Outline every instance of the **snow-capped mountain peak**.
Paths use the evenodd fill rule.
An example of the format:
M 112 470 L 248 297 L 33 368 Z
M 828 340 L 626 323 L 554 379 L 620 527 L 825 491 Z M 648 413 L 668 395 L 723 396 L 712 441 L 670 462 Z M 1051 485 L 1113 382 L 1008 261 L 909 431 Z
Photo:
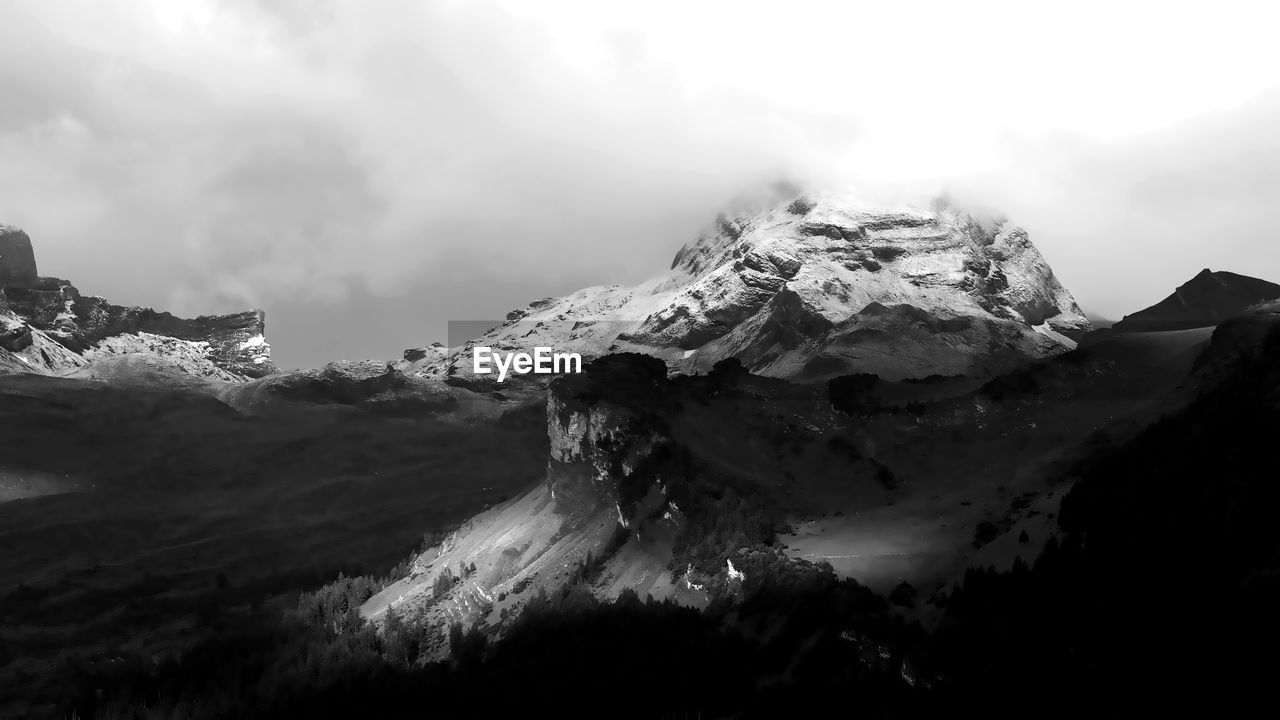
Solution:
M 876 207 L 848 193 L 792 194 L 719 216 L 692 244 L 680 248 L 668 271 L 641 285 L 587 288 L 560 299 L 540 300 L 510 314 L 507 323 L 468 344 L 515 349 L 544 345 L 593 357 L 613 351 L 638 351 L 662 357 L 673 368 L 684 371 L 706 370 L 718 360 L 736 356 L 757 373 L 811 380 L 849 372 L 872 372 L 893 378 L 946 374 L 992 375 L 1021 362 L 1069 350 L 1091 325 L 1022 229 L 1009 224 L 1003 217 L 971 213 L 938 200 L 926 207 Z M 454 355 L 453 374 L 466 374 L 466 352 Z

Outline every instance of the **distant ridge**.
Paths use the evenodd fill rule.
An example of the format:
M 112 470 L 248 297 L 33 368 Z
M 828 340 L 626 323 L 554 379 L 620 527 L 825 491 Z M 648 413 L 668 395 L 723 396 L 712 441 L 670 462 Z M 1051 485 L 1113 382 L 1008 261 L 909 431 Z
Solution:
M 84 295 L 67 280 L 39 275 L 30 237 L 20 229 L 0 223 L 0 371 L 64 376 L 70 374 L 103 379 L 154 372 L 236 383 L 276 372 L 265 337 L 265 312 L 258 310 L 186 319 L 149 308 L 115 305 L 101 297 Z
M 1172 294 L 1153 306 L 1128 315 L 1112 327 L 1117 332 L 1153 332 L 1183 330 L 1217 325 L 1224 320 L 1242 314 L 1260 303 L 1280 297 L 1280 285 L 1263 280 L 1234 273 L 1204 269 L 1189 281 L 1178 287 Z

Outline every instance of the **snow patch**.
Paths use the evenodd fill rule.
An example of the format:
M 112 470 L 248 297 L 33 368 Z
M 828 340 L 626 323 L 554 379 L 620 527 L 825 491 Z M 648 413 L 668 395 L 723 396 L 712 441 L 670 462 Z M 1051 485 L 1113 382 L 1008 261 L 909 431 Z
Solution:
M 75 316 L 73 310 L 73 301 L 69 298 L 64 301 L 64 309 L 55 316 L 54 323 L 55 324 L 65 321 L 75 321 Z
M 684 577 L 684 581 L 687 589 L 696 590 L 700 591 L 704 588 L 702 584 L 694 583 L 691 580 L 692 566 L 690 562 L 687 567 Z
M 1075 341 L 1065 336 L 1053 329 L 1049 322 L 1046 321 L 1040 324 L 1032 326 L 1033 331 L 1050 339 L 1059 344 L 1064 346 L 1069 349 L 1074 349 L 1078 346 Z
M 264 335 L 260 333 L 246 340 L 241 344 L 240 349 L 242 351 L 262 346 L 266 343 Z

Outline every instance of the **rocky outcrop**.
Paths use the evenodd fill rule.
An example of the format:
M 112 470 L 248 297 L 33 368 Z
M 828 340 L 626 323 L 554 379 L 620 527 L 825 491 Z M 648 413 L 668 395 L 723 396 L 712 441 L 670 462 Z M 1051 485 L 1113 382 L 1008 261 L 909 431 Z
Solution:
M 406 349 L 403 353 L 402 359 L 393 364 L 396 369 L 412 377 L 425 378 L 443 378 L 446 370 L 449 351 L 442 343 L 437 342 L 424 347 Z
M 60 374 L 77 371 L 88 365 L 89 361 L 80 354 L 70 350 L 44 331 L 34 327 L 23 318 L 13 313 L 0 302 L 0 372 L 36 373 L 41 374 Z
M 1112 327 L 1115 332 L 1148 332 L 1171 331 L 1214 326 L 1229 318 L 1244 314 L 1251 307 L 1280 297 L 1280 285 L 1262 280 L 1229 272 L 1204 269 L 1192 279 L 1177 288 L 1174 293 L 1155 305 L 1129 315 Z
M 522 349 L 541 345 L 594 357 L 617 351 L 641 352 L 662 358 L 674 371 L 708 371 L 718 360 L 740 356 L 752 371 L 781 378 L 817 379 L 853 372 L 873 372 L 894 379 L 943 374 L 994 375 L 1018 364 L 1068 351 L 1092 326 L 1023 231 L 1001 217 L 977 214 L 936 202 L 931 208 L 875 208 L 843 194 L 779 195 L 742 212 L 721 216 L 693 245 L 682 248 L 665 274 L 636 287 L 591 287 L 555 301 L 543 301 L 512 313 L 507 322 L 470 344 Z M 465 347 L 449 369 L 453 375 L 467 375 Z
M 550 451 L 546 483 L 559 513 L 570 519 L 587 517 L 603 508 L 616 510 L 618 522 L 627 528 L 637 519 L 638 505 L 651 488 L 636 473 L 636 469 L 662 439 L 662 421 L 655 413 L 663 404 L 667 368 L 659 360 L 636 354 L 610 355 L 594 362 L 585 374 L 561 377 L 548 391 L 547 420 Z
M 428 654 L 438 657 L 447 654 L 444 631 L 452 624 L 487 627 L 495 632 L 540 592 L 552 593 L 571 583 L 583 582 L 588 571 L 596 576 L 591 589 L 601 597 L 615 597 L 625 588 L 657 598 L 674 598 L 696 604 L 707 600 L 701 585 L 678 581 L 669 568 L 675 536 L 683 522 L 678 509 L 667 498 L 659 476 L 651 471 L 652 454 L 663 442 L 663 424 L 660 415 L 667 389 L 666 368 L 657 360 L 639 355 L 613 355 L 593 363 L 583 374 L 560 378 L 547 390 L 548 466 L 544 482 L 521 496 L 476 516 L 439 544 L 415 559 L 411 573 L 368 601 L 360 610 L 364 616 L 381 622 L 390 608 L 402 616 L 421 614 L 428 624 L 440 629 Z
M 30 239 L 25 232 L 11 226 L 0 224 L 0 288 L 13 287 L 23 287 L 35 282 L 38 276 L 33 250 Z
M 0 243 L 0 305 L 9 315 L 4 352 L 25 352 L 31 343 L 18 350 L 12 350 L 33 332 L 65 349 L 66 353 L 49 354 L 47 350 L 37 358 L 21 356 L 18 366 L 33 371 L 56 373 L 74 370 L 96 357 L 147 354 L 161 356 L 172 349 L 177 353 L 166 366 L 212 379 L 238 381 L 265 376 L 275 371 L 265 337 L 265 313 L 260 310 L 185 319 L 148 308 L 115 305 L 100 297 L 82 295 L 72 283 L 58 278 L 38 276 L 29 239 L 25 233 L 5 226 Z M 168 338 L 179 342 L 153 342 L 148 337 Z

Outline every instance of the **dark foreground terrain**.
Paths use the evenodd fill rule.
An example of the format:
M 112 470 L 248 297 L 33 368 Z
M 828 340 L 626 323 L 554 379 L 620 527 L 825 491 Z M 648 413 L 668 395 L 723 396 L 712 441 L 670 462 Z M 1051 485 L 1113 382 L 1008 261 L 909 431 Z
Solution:
M 1272 442 L 1280 431 L 1280 332 L 1273 314 L 1226 321 L 1207 343 L 1158 347 L 1127 337 L 1127 345 L 1087 348 L 972 391 L 938 378 L 932 390 L 847 379 L 790 398 L 795 421 L 825 412 L 834 424 L 805 441 L 781 430 L 773 445 L 779 468 L 850 429 L 950 415 L 977 397 L 998 439 L 1055 412 L 1083 418 L 1073 448 L 1042 467 L 1043 494 L 1062 489 L 1039 538 L 1003 515 L 975 528 L 971 569 L 941 586 L 905 583 L 878 592 L 847 578 L 826 561 L 794 557 L 796 512 L 813 512 L 740 473 L 731 494 L 716 486 L 733 459 L 715 433 L 693 433 L 689 422 L 727 403 L 740 424 L 756 395 L 777 409 L 786 384 L 739 378 L 749 391 L 689 380 L 683 401 L 654 408 L 707 475 L 698 522 L 728 544 L 688 549 L 683 557 L 729 552 L 746 579 L 717 589 L 702 610 L 623 594 L 599 598 L 598 564 L 584 562 L 564 587 L 534 598 L 497 633 L 454 625 L 448 629 L 449 660 L 423 662 L 437 628 L 392 611 L 378 629 L 361 619 L 356 609 L 400 573 L 392 566 L 421 540 L 412 530 L 441 529 L 539 478 L 545 458 L 538 408 L 483 429 L 328 408 L 293 408 L 285 416 L 246 418 L 191 398 L 120 402 L 105 388 L 90 399 L 114 410 L 92 414 L 50 402 L 4 416 L 6 437 L 21 436 L 4 462 L 43 466 L 52 482 L 93 476 L 98 487 L 0 504 L 5 552 L 0 665 L 9 712 L 61 717 L 760 717 L 858 715 L 893 717 L 964 715 L 1057 717 L 1150 715 L 1171 709 L 1222 716 L 1263 693 L 1277 668 L 1280 535 Z M 865 444 L 855 457 L 858 475 L 878 482 L 856 502 L 911 505 L 913 468 L 893 449 L 867 454 Z M 776 526 L 734 541 L 745 492 Z M 94 542 L 70 535 L 68 517 L 89 512 L 99 517 Z M 984 569 L 981 547 L 1023 547 L 1013 561 Z M 1110 396 L 1126 413 L 1094 433 L 1096 406 Z M 24 378 L 5 387 L 14 409 L 45 379 Z M 769 455 L 753 444 L 741 457 L 757 470 Z M 140 432 L 160 418 L 168 435 Z M 1122 391 L 1144 381 L 1147 390 L 1127 397 Z M 79 443 L 74 453 L 49 438 Z
M 65 704 L 68 672 L 112 666 L 128 659 L 158 660 L 225 633 L 243 621 L 223 618 L 326 582 L 339 573 L 386 573 L 420 543 L 427 528 L 446 528 L 537 480 L 545 463 L 545 433 L 540 415 L 517 412 L 478 431 L 463 424 L 425 418 L 389 417 L 336 404 L 284 403 L 256 415 L 244 415 L 203 393 L 27 375 L 0 376 L 0 490 L 8 494 L 0 512 L 0 717 Z

